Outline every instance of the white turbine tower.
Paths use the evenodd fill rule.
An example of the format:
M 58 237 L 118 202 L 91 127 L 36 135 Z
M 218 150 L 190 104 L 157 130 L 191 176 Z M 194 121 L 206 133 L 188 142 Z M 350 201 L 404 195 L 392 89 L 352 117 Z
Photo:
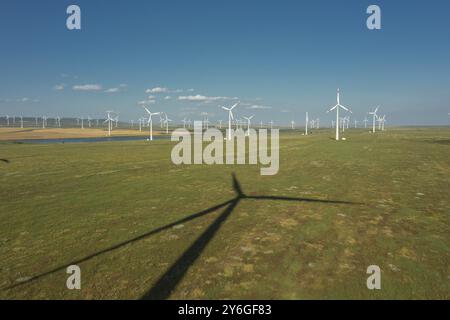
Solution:
M 187 121 L 185 117 L 182 121 L 183 123 L 183 127 L 185 130 L 186 126 Z
M 365 128 L 367 128 L 367 124 L 368 120 L 366 116 L 364 120 L 365 121 L 363 121 L 365 125 Z
M 253 115 L 249 116 L 251 117 L 247 117 L 243 116 L 243 118 L 247 120 L 247 131 L 246 135 L 248 136 L 250 135 L 250 131 L 249 131 L 251 123 L 251 119 L 255 116 Z
M 373 127 L 372 132 L 375 133 L 375 125 L 377 117 L 377 112 L 379 108 L 379 105 L 378 108 L 377 106 L 373 112 L 369 112 L 369 114 L 373 115 Z
M 152 116 L 156 115 L 160 115 L 160 112 L 152 113 L 149 109 L 144 106 L 142 107 L 145 109 L 149 116 L 148 122 L 149 126 L 149 133 L 150 135 L 149 138 L 151 142 L 153 140 L 152 125 Z
M 235 103 L 235 104 L 228 108 L 223 106 L 220 107 L 228 112 L 229 118 L 228 135 L 228 140 L 231 140 L 231 123 L 234 118 L 233 115 L 232 111 L 240 102 Z
M 23 125 L 23 116 L 20 116 L 20 117 L 21 128 L 25 127 Z
M 351 113 L 350 109 L 347 108 L 340 104 L 340 92 L 338 88 L 337 93 L 337 104 L 326 112 L 328 113 L 336 109 L 336 140 L 339 141 L 339 120 L 339 109 L 342 108 L 342 109 Z
M 306 116 L 305 127 L 305 135 L 308 135 L 308 131 L 309 117 L 308 112 L 306 112 Z
M 294 130 L 294 127 L 295 123 L 292 119 L 291 124 L 291 129 Z

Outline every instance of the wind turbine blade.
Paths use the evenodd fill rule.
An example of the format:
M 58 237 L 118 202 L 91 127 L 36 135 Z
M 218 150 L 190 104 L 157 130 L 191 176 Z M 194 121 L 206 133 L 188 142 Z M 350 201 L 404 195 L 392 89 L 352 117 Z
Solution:
M 340 107 L 346 111 L 351 112 L 349 109 L 344 106 L 343 106 L 339 104 L 339 108 Z
M 230 108 L 231 111 L 233 109 L 240 104 L 240 101 L 239 101 L 236 103 L 231 107 Z
M 234 120 L 234 118 L 233 114 L 231 110 L 229 110 L 231 118 L 232 119 Z
M 144 106 L 142 106 L 146 111 L 148 114 L 152 114 L 151 113 L 148 108 L 147 108 Z
M 332 111 L 338 107 L 338 105 L 337 105 L 333 107 L 326 112 L 328 113 Z

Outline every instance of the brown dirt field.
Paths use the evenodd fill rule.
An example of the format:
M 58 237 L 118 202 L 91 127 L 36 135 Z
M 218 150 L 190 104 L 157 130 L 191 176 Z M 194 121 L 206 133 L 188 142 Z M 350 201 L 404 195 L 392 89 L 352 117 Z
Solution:
M 28 128 L 0 128 L 0 141 L 20 140 L 31 139 L 44 139 L 85 138 L 102 137 L 107 136 L 108 132 L 102 129 L 84 128 L 86 129 L 74 128 L 48 128 L 44 129 Z M 135 136 L 139 135 L 146 136 L 149 134 L 147 129 L 139 133 L 139 130 L 121 129 L 116 129 L 111 132 L 111 136 Z M 152 135 L 159 135 L 166 133 L 154 130 Z

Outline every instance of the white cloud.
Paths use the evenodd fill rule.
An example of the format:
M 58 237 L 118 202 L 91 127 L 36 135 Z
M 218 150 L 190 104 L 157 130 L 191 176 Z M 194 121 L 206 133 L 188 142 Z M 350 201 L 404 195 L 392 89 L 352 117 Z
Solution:
M 33 102 L 31 103 L 36 103 L 40 101 L 39 99 L 32 99 L 27 97 L 23 97 L 21 98 L 15 99 L 16 102 L 26 103 Z M 3 101 L 7 102 L 11 101 L 11 99 L 6 99 Z
M 212 96 L 207 96 L 196 94 L 198 95 L 180 96 L 179 95 L 178 100 L 182 101 L 201 102 L 209 103 L 214 101 L 223 100 L 236 100 L 239 98 L 235 97 L 228 97 L 216 96 L 210 97 Z
M 98 91 L 102 90 L 102 86 L 98 84 L 86 84 L 84 85 L 74 85 L 72 88 L 73 90 L 78 91 Z
M 165 93 L 169 92 L 169 89 L 168 88 L 160 87 L 156 87 L 154 88 L 150 88 L 145 91 L 147 93 Z
M 143 101 L 138 101 L 137 104 L 142 106 L 147 105 L 154 104 L 157 102 L 154 100 L 141 100 Z
M 55 90 L 60 91 L 64 90 L 65 87 L 64 84 L 60 84 L 56 85 L 52 88 Z
M 171 98 L 171 96 L 166 96 L 165 95 L 164 100 L 170 100 Z
M 258 110 L 267 109 L 271 109 L 273 108 L 269 106 L 259 105 L 252 105 L 246 108 L 249 109 L 260 109 Z
M 113 87 L 105 90 L 104 92 L 109 93 L 115 93 L 125 91 L 127 87 L 127 84 L 121 84 L 117 87 Z
M 120 91 L 120 89 L 118 88 L 110 88 L 104 91 L 107 93 L 116 93 Z

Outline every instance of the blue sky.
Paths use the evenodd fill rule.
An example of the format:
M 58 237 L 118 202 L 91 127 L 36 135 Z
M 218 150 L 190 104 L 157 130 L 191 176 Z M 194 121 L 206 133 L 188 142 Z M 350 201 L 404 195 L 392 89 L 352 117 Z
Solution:
M 105 110 L 112 109 L 118 111 L 122 120 L 136 119 L 144 115 L 139 105 L 140 100 L 148 102 L 153 110 L 167 112 L 172 119 L 201 119 L 201 112 L 209 112 L 211 120 L 226 119 L 226 115 L 216 106 L 231 103 L 237 98 L 243 103 L 238 109 L 238 115 L 256 114 L 255 119 L 287 124 L 291 119 L 303 124 L 305 111 L 327 123 L 334 117 L 324 112 L 335 103 L 336 88 L 341 87 L 343 104 L 351 107 L 355 118 L 361 121 L 373 106 L 380 105 L 390 124 L 448 124 L 450 108 L 450 44 L 449 1 L 367 1 L 363 0 L 267 1 L 246 0 L 172 1 L 102 1 L 98 0 L 44 1 L 2 0 L 0 14 L 0 115 L 30 115 L 103 117 Z M 82 31 L 66 30 L 66 7 L 71 4 L 80 5 L 82 13 Z M 366 8 L 371 4 L 380 5 L 382 12 L 382 30 L 371 31 L 366 28 Z

